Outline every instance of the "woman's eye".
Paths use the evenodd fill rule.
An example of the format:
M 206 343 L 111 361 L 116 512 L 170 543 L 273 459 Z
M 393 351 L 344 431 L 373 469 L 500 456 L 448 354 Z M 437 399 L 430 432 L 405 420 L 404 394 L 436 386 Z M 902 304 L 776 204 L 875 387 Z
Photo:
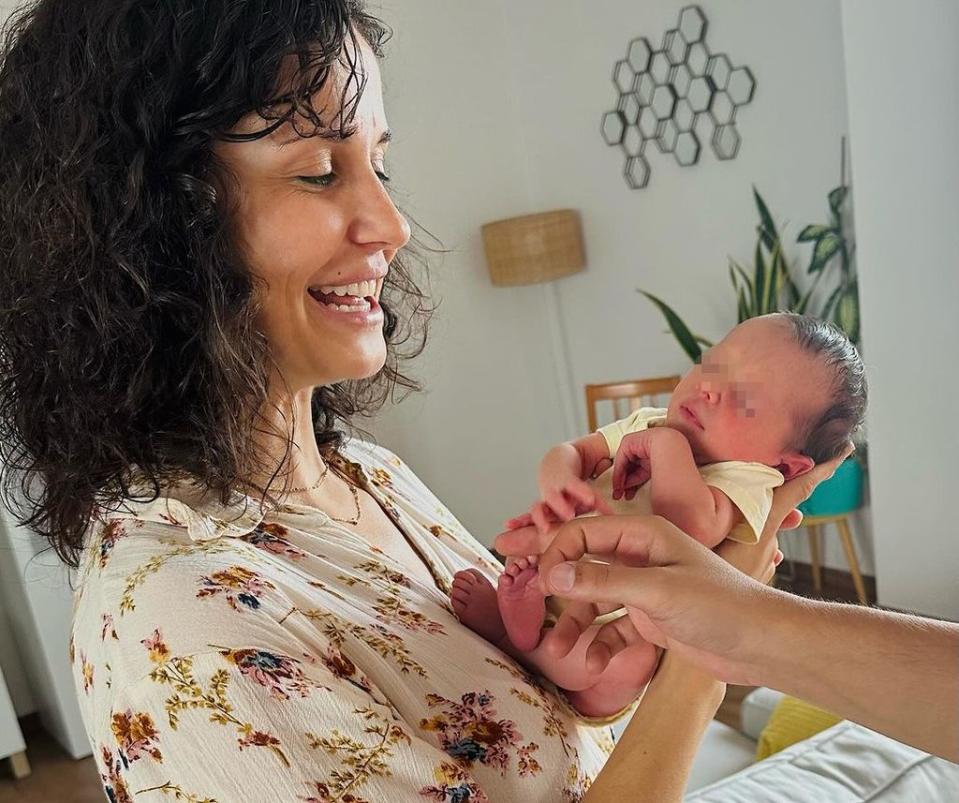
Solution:
M 336 177 L 335 173 L 331 172 L 326 174 L 317 176 L 299 176 L 298 179 L 315 186 L 327 187 L 331 185 Z

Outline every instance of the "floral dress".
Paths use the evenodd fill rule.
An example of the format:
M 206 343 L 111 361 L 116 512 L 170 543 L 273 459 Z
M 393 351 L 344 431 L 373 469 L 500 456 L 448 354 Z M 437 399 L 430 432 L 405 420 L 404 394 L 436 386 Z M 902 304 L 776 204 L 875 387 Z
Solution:
M 493 580 L 500 566 L 399 459 L 382 448 L 354 441 L 341 450 L 344 468 L 377 500 L 430 570 L 434 582 L 426 585 L 407 575 L 400 564 L 315 508 L 287 504 L 264 518 L 250 498 L 238 494 L 229 506 L 202 496 L 190 483 L 172 485 L 151 503 L 130 501 L 90 527 L 75 595 L 70 654 L 85 724 L 109 800 L 173 800 L 209 803 L 288 801 L 370 803 L 409 801 L 575 801 L 581 799 L 611 747 L 603 729 L 583 724 L 549 686 L 532 678 L 505 655 L 457 621 L 447 599 L 452 577 L 460 568 L 477 567 Z

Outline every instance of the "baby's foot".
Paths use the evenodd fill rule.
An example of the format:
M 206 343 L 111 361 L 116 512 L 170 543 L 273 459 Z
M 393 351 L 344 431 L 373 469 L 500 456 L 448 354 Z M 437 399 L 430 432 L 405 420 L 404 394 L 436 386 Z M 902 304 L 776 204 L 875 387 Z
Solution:
M 537 557 L 518 558 L 509 563 L 499 578 L 497 592 L 499 612 L 510 640 L 517 649 L 524 651 L 534 649 L 540 641 L 541 631 L 545 616 L 545 597 L 538 585 Z
M 471 569 L 457 572 L 454 576 L 451 594 L 451 601 L 454 611 L 461 622 L 491 643 L 498 645 L 505 638 L 506 633 L 497 602 L 497 593 L 490 582 L 478 570 Z

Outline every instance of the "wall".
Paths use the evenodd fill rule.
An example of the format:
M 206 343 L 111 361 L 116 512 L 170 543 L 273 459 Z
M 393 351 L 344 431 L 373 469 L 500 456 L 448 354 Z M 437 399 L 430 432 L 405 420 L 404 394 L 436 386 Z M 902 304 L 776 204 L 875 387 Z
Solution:
M 681 372 L 689 365 L 636 287 L 643 287 L 671 301 L 703 335 L 719 336 L 735 322 L 726 269 L 727 254 L 748 261 L 754 245 L 755 214 L 750 187 L 755 182 L 793 239 L 802 224 L 826 220 L 826 192 L 838 183 L 840 138 L 847 130 L 839 0 L 701 3 L 709 21 L 709 47 L 752 69 L 759 85 L 753 102 L 739 113 L 742 147 L 736 160 L 719 163 L 707 146 L 697 167 L 679 168 L 670 157 L 651 153 L 652 176 L 647 190 L 629 191 L 622 178 L 622 156 L 599 138 L 599 119 L 616 101 L 609 75 L 632 37 L 646 34 L 655 45 L 675 22 L 683 2 L 607 0 L 445 2 L 441 16 L 432 2 L 384 3 L 384 14 L 398 31 L 384 66 L 391 123 L 399 132 L 392 160 L 398 180 L 414 201 L 423 221 L 455 249 L 437 272 L 437 290 L 443 301 L 433 347 L 420 363 L 431 392 L 388 413 L 374 428 L 382 442 L 395 447 L 478 536 L 485 539 L 505 517 L 532 501 L 536 460 L 555 440 L 586 428 L 580 390 L 584 383 Z M 490 219 L 567 206 L 583 211 L 589 270 L 554 285 L 569 341 L 573 393 L 559 381 L 554 359 L 558 349 L 549 306 L 552 288 L 493 289 L 486 278 L 478 227 Z M 826 563 L 846 567 L 836 538 L 829 538 Z M 788 538 L 787 547 L 798 559 L 806 555 L 803 536 Z M 859 535 L 864 568 L 871 571 L 869 542 Z M 572 433 L 563 415 L 564 400 L 574 411 Z
M 959 552 L 953 504 L 957 436 L 951 419 L 959 391 L 959 376 L 956 372 L 956 308 L 959 303 L 959 226 L 959 157 L 955 143 L 959 122 L 959 52 L 954 43 L 959 25 L 959 6 L 952 0 L 929 0 L 911 5 L 907 15 L 896 0 L 843 0 L 842 10 L 847 68 L 859 260 L 870 268 L 860 273 L 864 336 L 868 344 L 873 398 L 869 418 L 875 545 L 879 601 L 887 606 L 959 618 L 959 592 L 956 581 Z

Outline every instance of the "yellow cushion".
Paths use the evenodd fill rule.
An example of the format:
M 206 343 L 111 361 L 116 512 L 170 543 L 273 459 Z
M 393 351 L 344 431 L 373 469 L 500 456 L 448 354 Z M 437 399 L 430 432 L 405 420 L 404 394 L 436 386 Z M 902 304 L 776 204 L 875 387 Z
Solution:
M 780 700 L 760 735 L 757 746 L 756 761 L 761 760 L 794 744 L 812 736 L 840 722 L 840 718 L 824 710 L 796 698 L 787 696 Z

